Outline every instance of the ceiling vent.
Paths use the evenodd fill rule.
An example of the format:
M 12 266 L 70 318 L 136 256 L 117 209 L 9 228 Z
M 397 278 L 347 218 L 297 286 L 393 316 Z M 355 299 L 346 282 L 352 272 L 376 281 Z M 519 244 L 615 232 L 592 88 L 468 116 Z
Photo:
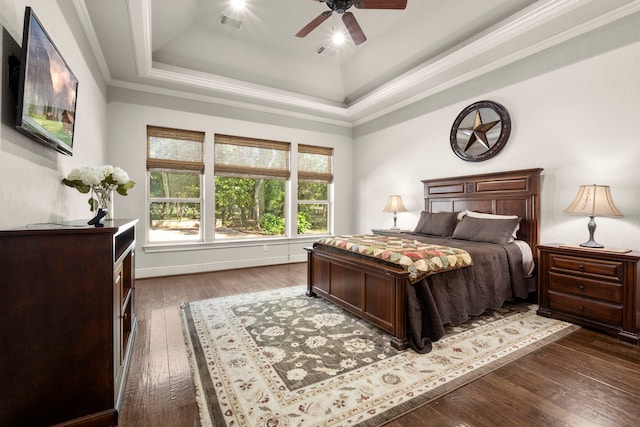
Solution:
M 329 57 L 334 55 L 336 51 L 336 48 L 332 46 L 322 45 L 316 49 L 316 53 L 323 56 L 327 56 Z
M 228 14 L 228 13 L 224 11 L 220 13 L 218 20 L 219 23 L 225 25 L 232 27 L 238 30 L 242 27 L 243 23 L 243 22 L 242 18 Z

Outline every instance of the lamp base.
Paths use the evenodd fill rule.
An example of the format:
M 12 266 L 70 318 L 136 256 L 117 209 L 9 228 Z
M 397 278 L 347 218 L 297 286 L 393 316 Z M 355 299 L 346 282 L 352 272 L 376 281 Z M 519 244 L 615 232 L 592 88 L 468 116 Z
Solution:
M 590 240 L 579 245 L 582 247 L 595 248 L 604 248 L 604 245 L 602 245 L 598 243 L 593 240 Z
M 594 233 L 596 228 L 596 224 L 593 215 L 590 215 L 590 219 L 588 225 L 589 236 L 589 240 L 586 242 L 579 245 L 583 247 L 594 248 L 603 248 L 604 246 L 594 241 Z

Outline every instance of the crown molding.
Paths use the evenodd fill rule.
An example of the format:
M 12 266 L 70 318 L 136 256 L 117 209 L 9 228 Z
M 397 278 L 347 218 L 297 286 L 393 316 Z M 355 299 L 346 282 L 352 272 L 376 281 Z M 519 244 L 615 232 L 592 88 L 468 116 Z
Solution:
M 111 87 L 137 91 L 152 94 L 214 104 L 233 108 L 283 116 L 314 122 L 346 128 L 352 128 L 353 124 L 349 121 L 333 119 L 305 113 L 297 111 L 287 110 L 280 108 L 241 101 L 222 98 L 206 94 L 187 92 L 175 89 L 170 89 L 152 85 L 120 80 L 112 80 L 109 85 Z
M 325 101 L 317 100 L 290 92 L 273 89 L 220 76 L 195 71 L 165 64 L 156 64 L 156 68 L 150 69 L 146 74 L 139 76 L 176 83 L 180 83 L 188 86 L 209 89 L 219 92 L 256 100 L 266 101 L 273 104 L 290 106 L 304 110 L 323 113 L 337 117 L 346 118 L 347 114 L 346 108 Z
M 340 126 L 351 127 L 360 125 L 450 88 L 615 21 L 640 10 L 640 0 L 635 0 L 556 34 L 538 36 L 538 41 L 525 46 L 505 47 L 517 38 L 537 33 L 546 25 L 592 3 L 597 0 L 541 0 L 480 34 L 381 86 L 364 96 L 348 104 L 342 104 L 215 75 L 153 62 L 151 40 L 151 0 L 127 0 L 127 5 L 137 74 L 139 78 L 179 85 L 175 89 L 167 90 L 152 89 L 154 83 L 134 85 L 137 89 L 243 108 L 322 122 Z M 88 38 L 107 84 L 122 87 L 125 83 L 113 81 L 87 11 L 85 0 L 73 0 Z M 489 60 L 483 59 L 491 52 L 502 47 L 509 50 L 498 59 Z M 202 95 L 180 91 L 178 87 L 188 87 L 206 91 Z
M 72 0 L 77 13 L 82 25 L 90 46 L 93 52 L 103 77 L 107 85 L 112 79 L 111 74 L 109 69 L 103 52 L 86 6 L 85 0 Z
M 352 124 L 356 127 L 367 122 L 385 115 L 443 91 L 485 74 L 540 52 L 548 48 L 552 47 L 613 22 L 640 11 L 640 0 L 635 0 L 633 2 L 564 31 L 554 36 L 545 39 L 483 66 L 477 67 L 471 71 L 449 79 L 445 82 L 431 87 L 392 105 L 388 107 L 379 109 L 359 120 L 354 120 Z M 440 61 L 436 59 L 433 64 L 425 65 L 421 71 L 423 76 L 436 75 L 439 71 L 447 72 L 446 66 L 441 67 Z M 448 62 L 449 58 L 445 55 L 444 61 Z M 414 84 L 418 84 L 420 80 L 416 80 Z M 350 116 L 354 116 L 355 112 L 351 112 Z
M 482 64 L 482 57 L 493 50 L 519 36 L 527 33 L 554 19 L 567 13 L 575 8 L 580 1 L 584 4 L 584 0 L 553 0 L 545 2 L 539 2 L 520 13 L 501 22 L 472 39 L 452 48 L 430 61 L 419 66 L 375 90 L 355 102 L 348 107 L 351 117 L 368 108 L 374 107 L 389 97 L 407 91 L 439 76 L 447 74 L 452 75 L 456 67 L 466 63 Z M 452 86 L 448 84 L 434 86 L 431 90 L 424 91 L 411 98 L 425 97 Z M 467 73 L 467 78 L 461 80 L 461 77 L 449 79 L 456 84 L 485 73 L 483 72 Z M 492 69 L 491 64 L 488 64 L 481 69 L 486 70 Z

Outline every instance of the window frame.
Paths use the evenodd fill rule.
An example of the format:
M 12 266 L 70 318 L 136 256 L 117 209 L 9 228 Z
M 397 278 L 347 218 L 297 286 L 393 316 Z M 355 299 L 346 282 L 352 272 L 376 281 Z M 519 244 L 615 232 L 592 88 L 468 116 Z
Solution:
M 208 247 L 226 248 L 261 245 L 266 241 L 277 244 L 295 239 L 296 241 L 315 240 L 319 234 L 297 234 L 297 217 L 299 205 L 319 204 L 327 206 L 327 234 L 333 233 L 334 223 L 333 201 L 334 193 L 333 172 L 334 156 L 334 148 L 254 138 L 240 137 L 224 134 L 193 131 L 184 131 L 192 134 L 202 135 L 202 165 L 195 166 L 189 163 L 172 163 L 178 167 L 163 167 L 151 161 L 147 161 L 147 192 L 145 214 L 150 220 L 151 202 L 161 202 L 200 203 L 200 236 L 191 240 L 171 240 L 149 241 L 150 223 L 146 227 L 145 251 L 149 253 L 204 249 Z M 264 172 L 248 174 L 247 178 L 255 178 L 259 176 L 266 179 L 283 178 L 285 182 L 284 188 L 285 194 L 284 199 L 285 235 L 216 239 L 215 232 L 216 225 L 215 181 L 220 165 L 216 165 L 215 146 L 216 138 L 226 138 L 225 143 L 230 138 L 250 145 L 263 143 L 284 147 L 286 145 L 288 170 L 286 176 Z M 151 177 L 150 166 L 154 170 L 162 169 L 172 172 L 200 171 L 200 198 L 159 198 L 150 196 L 150 181 Z M 298 153 L 305 153 L 308 149 L 318 150 L 322 153 L 330 154 L 331 174 L 317 175 L 300 174 L 298 170 Z M 299 182 L 319 180 L 327 182 L 327 200 L 298 200 Z M 147 128 L 165 129 L 169 131 L 178 132 L 182 130 L 148 125 Z M 221 168 L 225 172 L 232 173 L 228 168 Z M 234 177 L 243 177 L 235 171 Z M 147 144 L 149 144 L 149 136 L 147 132 Z M 147 146 L 147 158 L 150 156 Z
M 146 210 L 147 223 L 145 240 L 148 245 L 170 245 L 196 243 L 205 241 L 205 232 L 202 225 L 205 214 L 205 190 L 204 186 L 205 176 L 205 132 L 147 125 L 146 197 Z M 151 213 L 151 203 L 163 203 L 198 203 L 200 207 L 200 219 L 198 236 L 192 239 L 176 240 L 152 240 Z M 185 173 L 197 173 L 200 193 L 200 198 L 152 197 L 151 192 L 151 178 L 152 172 Z M 152 138 L 161 138 L 173 140 L 182 140 L 200 144 L 199 151 L 199 161 L 192 161 L 160 158 L 152 156 Z
M 291 197 L 291 160 L 292 144 L 287 142 L 215 133 L 213 142 L 214 160 L 214 182 L 216 177 L 247 179 L 283 180 L 285 193 L 283 210 L 285 225 L 284 234 L 280 235 L 249 236 L 236 238 L 216 237 L 216 229 L 215 224 L 218 219 L 215 215 L 216 199 L 216 189 L 214 184 L 213 196 L 214 200 L 213 220 L 207 221 L 212 223 L 213 233 L 213 241 L 224 241 L 271 240 L 281 238 L 287 238 L 291 236 L 290 230 L 291 214 L 289 201 Z M 250 165 L 250 161 L 243 165 L 241 160 L 254 160 L 250 158 L 240 157 L 239 161 L 235 163 L 219 158 L 217 149 L 218 145 L 256 148 L 260 150 L 270 150 L 281 152 L 279 160 L 283 163 L 285 167 L 278 167 L 268 168 Z M 242 152 L 242 148 L 237 149 Z
M 296 194 L 296 206 L 295 211 L 291 213 L 295 220 L 293 229 L 296 235 L 302 237 L 317 236 L 322 234 L 307 233 L 301 234 L 297 233 L 297 215 L 300 205 L 327 205 L 327 230 L 326 234 L 332 234 L 333 230 L 333 180 L 334 148 L 303 144 L 298 144 L 297 149 L 298 161 L 301 154 L 307 154 L 324 155 L 328 157 L 328 169 L 322 172 L 318 171 L 310 171 L 302 169 L 299 161 L 296 162 L 297 171 Z M 300 182 L 325 182 L 327 185 L 327 200 L 301 200 L 298 198 Z

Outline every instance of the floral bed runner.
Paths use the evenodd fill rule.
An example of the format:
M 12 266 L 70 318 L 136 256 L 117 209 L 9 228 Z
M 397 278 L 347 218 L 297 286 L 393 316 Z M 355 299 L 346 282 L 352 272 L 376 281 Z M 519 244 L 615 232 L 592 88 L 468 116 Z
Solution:
M 377 259 L 401 267 L 409 272 L 410 283 L 414 283 L 431 274 L 462 268 L 472 265 L 471 255 L 466 250 L 444 246 L 430 244 L 414 240 L 405 239 L 393 236 L 371 235 L 340 235 L 327 237 L 315 242 L 313 246 L 322 245 L 342 249 L 365 257 Z

